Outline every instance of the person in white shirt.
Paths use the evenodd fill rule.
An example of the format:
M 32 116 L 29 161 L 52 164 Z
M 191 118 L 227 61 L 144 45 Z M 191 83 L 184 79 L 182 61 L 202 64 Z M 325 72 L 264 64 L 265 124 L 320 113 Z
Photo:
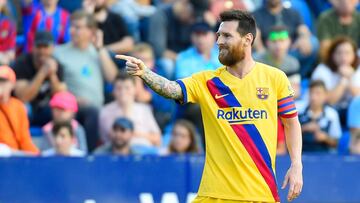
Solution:
M 71 123 L 66 121 L 67 122 L 59 122 L 55 123 L 52 130 L 55 140 L 55 144 L 54 148 L 47 150 L 42 153 L 43 156 L 61 156 L 80 157 L 85 156 L 85 152 L 82 151 L 76 148 L 73 141 L 74 141 L 74 134 L 73 129 Z

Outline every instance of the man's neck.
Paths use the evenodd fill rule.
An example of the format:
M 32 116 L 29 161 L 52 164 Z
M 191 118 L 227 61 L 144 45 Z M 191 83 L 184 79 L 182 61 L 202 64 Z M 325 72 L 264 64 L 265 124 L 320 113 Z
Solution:
M 105 21 L 108 15 L 108 13 L 106 9 L 103 9 L 98 12 L 94 14 L 96 21 L 101 23 Z
M 269 12 L 274 15 L 279 14 L 282 10 L 283 8 L 281 4 L 279 6 L 273 7 L 268 7 Z
M 270 58 L 270 60 L 276 64 L 277 65 L 283 64 L 282 63 L 285 57 L 285 55 L 278 55 L 270 53 L 269 52 Z
M 340 24 L 347 25 L 351 24 L 353 19 L 353 15 L 351 14 L 339 14 L 339 20 Z
M 319 106 L 315 105 L 317 106 L 313 105 L 310 105 L 310 109 L 313 114 L 316 115 L 316 116 L 321 114 L 323 110 L 323 106 Z
M 227 71 L 236 77 L 243 79 L 255 66 L 255 62 L 251 56 L 250 54 L 249 56 L 244 58 L 244 59 L 233 66 L 227 68 Z
M 44 9 L 46 13 L 51 15 L 51 14 L 55 13 L 55 12 L 57 8 L 56 4 L 55 6 L 52 6 L 44 7 Z
M 90 44 L 89 42 L 82 42 L 75 44 L 74 42 L 74 45 L 75 47 L 81 50 L 85 50 L 89 48 Z
M 123 147 L 119 148 L 113 145 L 112 148 L 112 152 L 113 154 L 122 155 L 126 155 L 130 154 L 130 147 L 127 145 Z

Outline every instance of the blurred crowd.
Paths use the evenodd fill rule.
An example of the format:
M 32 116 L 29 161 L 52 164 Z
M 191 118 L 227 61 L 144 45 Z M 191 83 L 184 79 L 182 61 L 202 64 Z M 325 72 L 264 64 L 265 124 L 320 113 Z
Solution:
M 203 70 L 214 70 L 220 66 L 216 36 L 220 12 L 231 9 L 241 9 L 252 13 L 257 21 L 258 35 L 253 46 L 255 60 L 284 70 L 295 90 L 295 98 L 303 133 L 303 151 L 321 153 L 360 154 L 360 71 L 359 67 L 360 19 L 357 0 L 71 0 L 0 0 L 0 156 L 85 156 L 89 154 L 100 155 L 156 154 L 161 155 L 190 153 L 203 154 L 206 147 L 199 105 L 192 104 L 181 106 L 170 100 L 161 97 L 145 86 L 141 79 L 128 76 L 124 71 L 125 62 L 114 59 L 116 54 L 128 54 L 143 60 L 147 67 L 166 78 L 173 80 L 186 77 Z M 287 154 L 283 127 L 279 119 L 278 132 L 278 154 Z

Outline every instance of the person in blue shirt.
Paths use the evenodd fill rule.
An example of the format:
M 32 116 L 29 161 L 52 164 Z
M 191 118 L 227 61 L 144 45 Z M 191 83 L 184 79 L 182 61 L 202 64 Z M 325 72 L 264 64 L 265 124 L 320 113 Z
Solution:
M 360 107 L 360 96 L 356 97 L 355 97 L 350 104 L 348 110 L 348 118 L 347 116 L 348 122 L 348 126 L 350 129 L 351 134 L 351 138 L 350 149 L 351 153 L 356 154 L 360 154 L 360 113 L 359 115 Z
M 215 43 L 215 33 L 212 27 L 208 24 L 204 22 L 196 22 L 192 27 L 191 32 L 191 36 L 192 46 L 185 50 L 179 53 L 176 60 L 175 71 L 175 79 L 183 78 L 187 77 L 197 72 L 205 70 L 214 70 L 221 66 L 221 64 L 218 59 L 218 53 L 219 51 L 217 46 Z

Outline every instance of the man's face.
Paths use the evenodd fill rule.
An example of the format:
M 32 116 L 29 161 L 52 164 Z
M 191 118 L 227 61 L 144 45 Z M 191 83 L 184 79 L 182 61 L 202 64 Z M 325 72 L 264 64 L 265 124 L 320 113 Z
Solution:
M 195 15 L 193 6 L 189 3 L 189 0 L 177 0 L 179 1 L 175 1 L 174 6 L 174 13 L 178 20 L 179 19 L 181 22 L 185 23 L 189 23 L 193 21 L 194 19 L 194 15 Z
M 132 54 L 134 57 L 139 59 L 143 61 L 146 66 L 151 69 L 153 69 L 155 66 L 155 61 L 153 55 L 149 52 L 136 52 Z
M 281 5 L 281 0 L 267 0 L 266 2 L 268 7 L 273 8 L 278 6 Z
M 122 128 L 120 127 L 116 127 L 112 130 L 111 135 L 112 144 L 117 148 L 122 148 L 128 145 L 132 137 L 133 133 L 131 130 Z
M 352 14 L 355 10 L 358 3 L 358 0 L 333 0 L 331 1 L 333 5 L 337 12 L 341 15 L 348 15 Z
M 323 87 L 317 86 L 310 89 L 310 104 L 315 106 L 318 107 L 323 106 L 326 102 L 327 98 L 327 94 L 326 90 Z
M 193 32 L 191 35 L 191 39 L 193 44 L 197 49 L 200 53 L 209 52 L 213 48 L 215 41 L 215 36 L 213 32 L 209 31 L 205 32 Z
M 135 95 L 136 93 L 134 81 L 133 81 L 129 79 L 124 79 L 126 80 L 117 80 L 114 85 L 114 94 L 115 100 L 124 105 L 132 103 L 135 101 Z
M 69 155 L 71 147 L 72 147 L 73 143 L 73 136 L 72 136 L 67 128 L 63 127 L 64 128 L 61 128 L 57 135 L 55 137 L 55 147 L 58 154 L 65 155 Z
M 41 0 L 42 4 L 46 7 L 55 7 L 57 4 L 59 0 Z
M 238 23 L 237 21 L 225 21 L 220 24 L 219 29 L 217 33 L 218 39 L 217 37 L 217 42 L 220 51 L 218 56 L 219 60 L 223 65 L 230 66 L 234 65 L 244 59 L 245 55 L 245 51 L 243 39 L 237 31 Z
M 86 25 L 86 19 L 84 18 L 80 19 L 74 20 L 71 22 L 71 26 L 70 29 L 71 39 L 74 44 L 78 44 L 82 42 L 90 42 L 93 35 L 93 33 L 91 29 Z
M 40 63 L 40 65 L 44 63 L 48 58 L 52 57 L 54 48 L 54 45 L 50 45 L 52 44 L 48 45 L 38 45 L 34 46 L 33 52 L 33 56 L 34 56 L 36 61 Z
M 272 55 L 276 58 L 279 58 L 285 56 L 287 53 L 290 45 L 290 41 L 287 37 L 287 39 L 279 39 L 271 41 L 272 40 L 268 40 L 267 43 L 268 48 L 271 54 Z

